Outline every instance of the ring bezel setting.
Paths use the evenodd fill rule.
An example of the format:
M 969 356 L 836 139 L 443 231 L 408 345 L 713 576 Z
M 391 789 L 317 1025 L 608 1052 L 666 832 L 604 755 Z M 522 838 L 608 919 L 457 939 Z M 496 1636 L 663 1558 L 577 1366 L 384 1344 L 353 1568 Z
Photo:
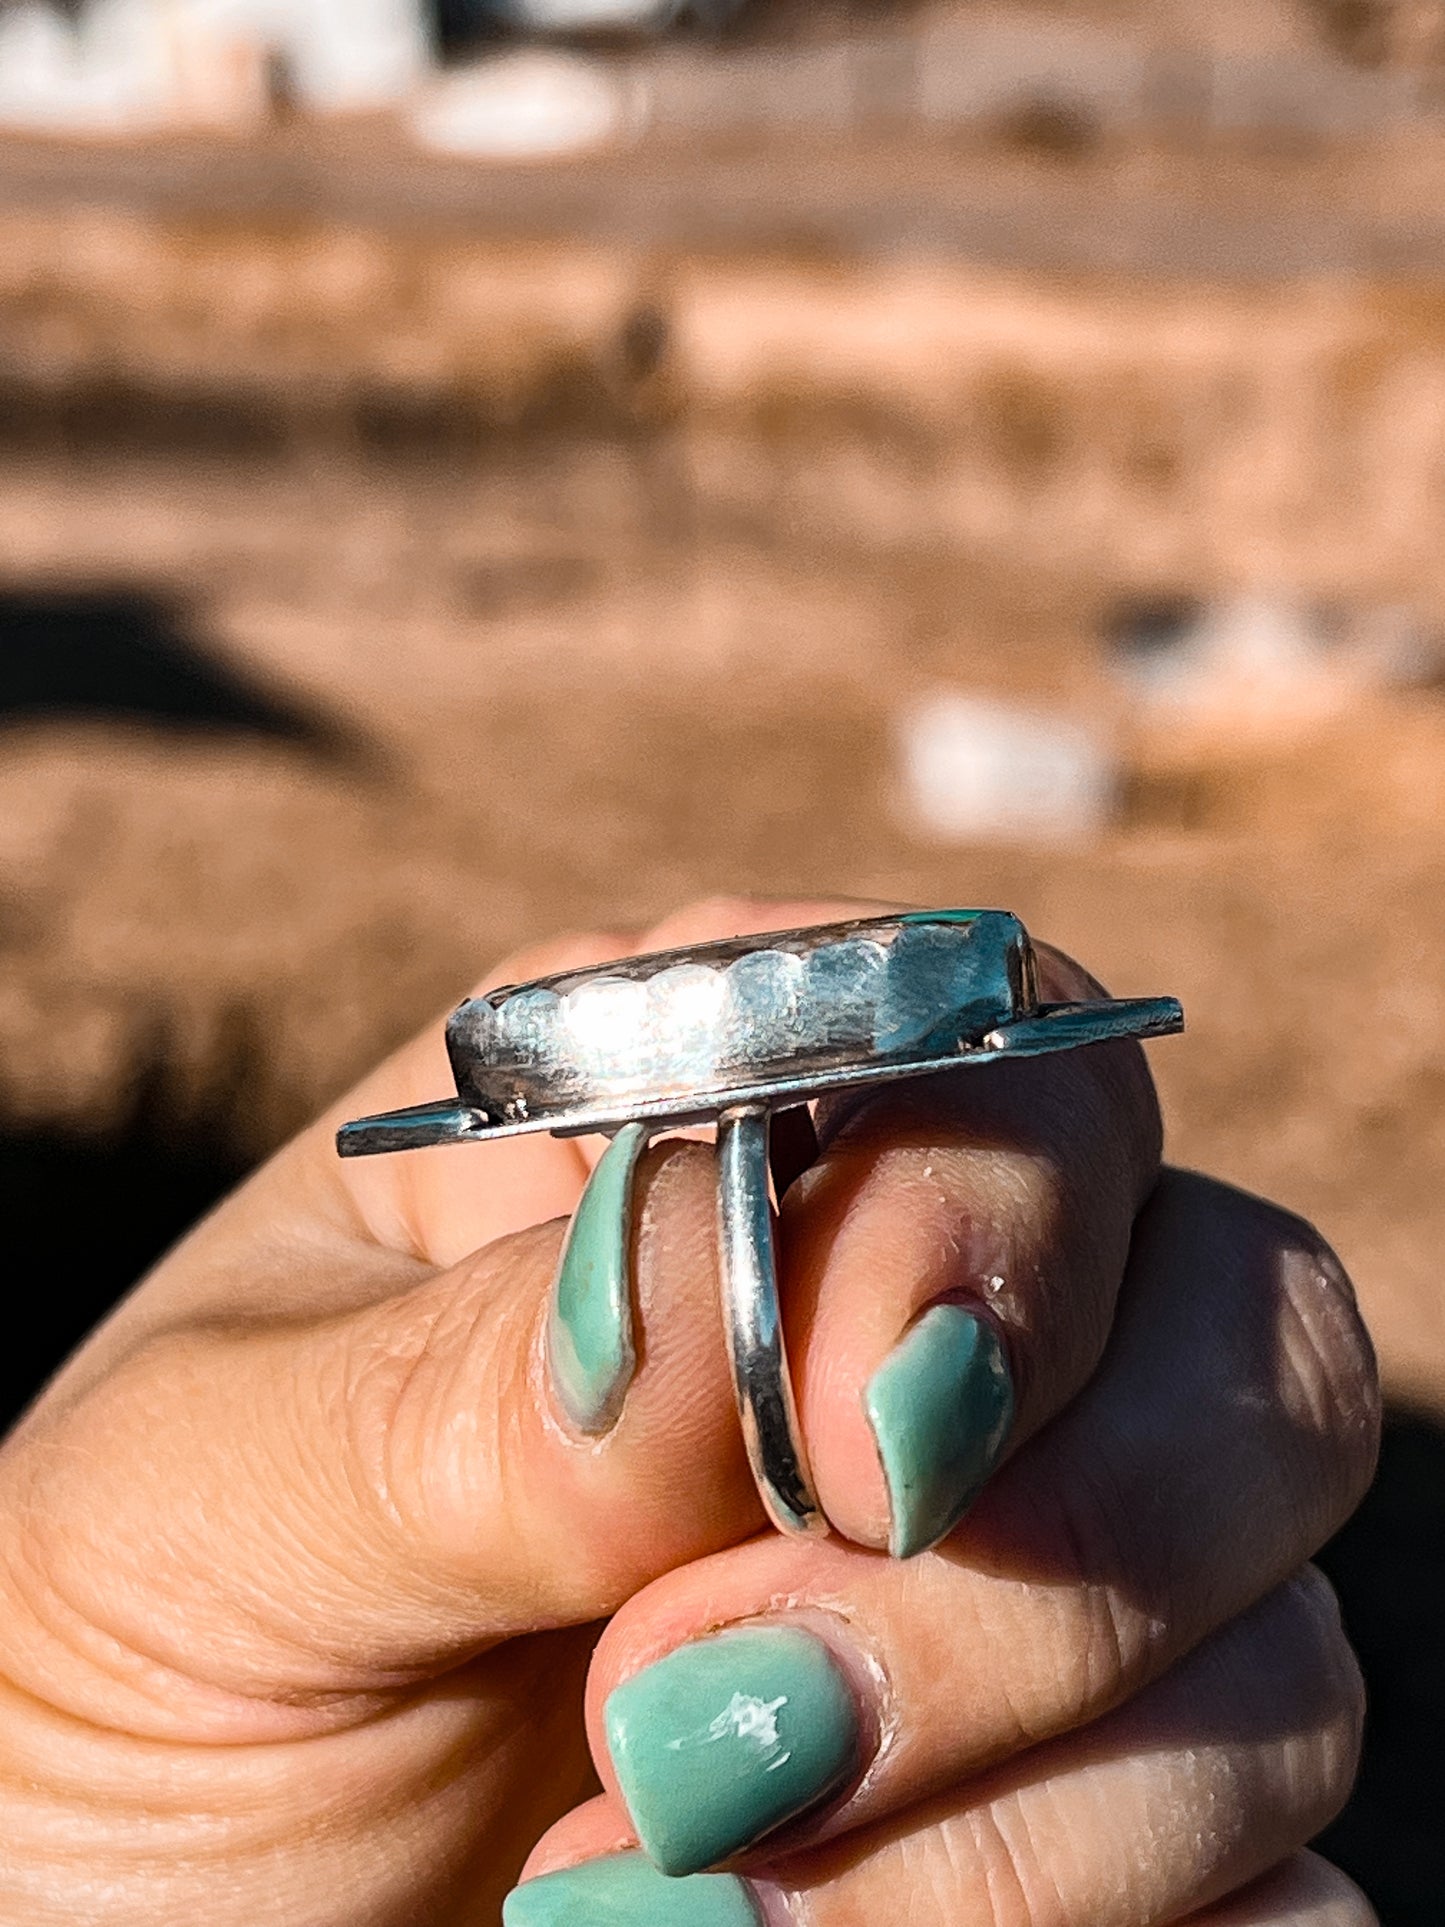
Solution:
M 340 1155 L 359 1156 L 548 1130 L 559 1136 L 610 1132 L 637 1120 L 675 1127 L 709 1123 L 731 1107 L 792 1105 L 845 1090 L 1117 1038 L 1162 1036 L 1182 1029 L 1182 1010 L 1173 997 L 1040 1004 L 1033 947 L 1020 921 L 1005 911 L 919 913 L 792 930 L 657 953 L 489 991 L 456 1007 L 445 1036 L 457 1088 L 456 1097 L 351 1121 L 337 1135 Z

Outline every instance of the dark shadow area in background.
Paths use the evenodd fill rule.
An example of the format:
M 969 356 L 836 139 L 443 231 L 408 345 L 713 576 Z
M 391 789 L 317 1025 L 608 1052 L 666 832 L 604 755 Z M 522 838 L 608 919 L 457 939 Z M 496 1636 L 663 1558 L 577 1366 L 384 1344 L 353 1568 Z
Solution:
M 1370 1700 L 1360 1784 L 1347 1810 L 1319 1841 L 1320 1850 L 1351 1873 L 1372 1899 L 1384 1927 L 1438 1927 L 1445 1918 L 1445 1828 L 1441 1824 L 1440 1734 L 1445 1730 L 1445 1428 L 1415 1413 L 1388 1413 L 1376 1482 L 1359 1511 L 1318 1558 L 1339 1593 L 1346 1623 L 1361 1661 Z
M 9 1250 L 9 1341 L 0 1353 L 0 1431 L 7 1429 L 66 1356 L 170 1245 L 243 1176 L 250 1160 L 238 1146 L 232 1122 L 237 1089 L 212 1091 L 204 1111 L 179 1116 L 161 1054 L 137 1079 L 127 1115 L 117 1127 L 94 1136 L 51 1129 L 0 1126 L 0 1217 Z
M 1440 1651 L 1445 1615 L 1445 1429 L 1416 1415 L 1394 1412 L 1387 1422 L 1379 1477 L 1359 1512 L 1319 1560 L 1337 1588 L 1369 1685 L 1371 1708 L 1362 1775 L 1352 1804 L 1319 1845 L 1359 1881 L 1379 1910 L 1383 1927 L 1437 1927 L 1445 1917 L 1445 1831 L 1439 1824 L 1438 1734 L 1445 1729 L 1445 1670 Z M 204 1113 L 177 1118 L 159 1053 L 154 1068 L 140 1078 L 128 1121 L 114 1133 L 90 1139 L 51 1131 L 0 1129 L 0 1212 L 10 1252 L 11 1338 L 0 1367 L 0 1426 L 8 1425 L 82 1336 L 197 1217 L 243 1175 L 247 1160 L 229 1125 L 237 1092 L 213 1092 Z M 246 1046 L 238 1039 L 236 1079 L 244 1079 Z
M 191 633 L 184 608 L 163 597 L 126 589 L 43 592 L 0 589 L 0 729 L 11 723 L 62 718 L 126 718 L 174 729 L 267 737 L 296 743 L 317 752 L 335 754 L 347 748 L 339 731 L 330 722 L 278 697 L 216 660 Z

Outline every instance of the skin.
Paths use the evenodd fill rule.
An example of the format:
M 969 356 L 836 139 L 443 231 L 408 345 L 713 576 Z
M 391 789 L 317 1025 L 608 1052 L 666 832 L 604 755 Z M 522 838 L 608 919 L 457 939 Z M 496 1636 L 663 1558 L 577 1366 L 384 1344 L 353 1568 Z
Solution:
M 1325 1584 L 1306 1564 L 1368 1483 L 1379 1424 L 1373 1361 L 1339 1262 L 1308 1226 L 1239 1191 L 1159 1167 L 1159 1120 L 1141 1054 L 1115 1045 L 850 1102 L 820 1116 L 820 1157 L 785 1193 L 780 1262 L 800 1408 L 833 1539 L 789 1542 L 766 1530 L 742 1456 L 717 1323 L 710 1152 L 672 1139 L 643 1158 L 634 1243 L 639 1367 L 616 1427 L 599 1441 L 570 1434 L 546 1381 L 541 1340 L 562 1233 L 598 1146 L 537 1138 L 342 1164 L 330 1141 L 343 1117 L 426 1100 L 449 1087 L 438 1024 L 272 1160 L 181 1245 L 77 1355 L 0 1452 L 0 1921 L 404 1927 L 494 1922 L 510 1885 L 635 1840 L 606 1755 L 601 1708 L 612 1687 L 684 1640 L 735 1622 L 788 1621 L 826 1640 L 857 1694 L 866 1756 L 833 1800 L 737 1858 L 769 1922 L 836 1927 L 877 1918 L 1033 1927 L 1367 1927 L 1374 1915 L 1347 1881 L 1301 1848 L 1344 1802 L 1359 1745 L 1360 1682 Z M 888 1498 L 860 1392 L 915 1315 L 940 1297 L 987 1304 L 1009 1345 L 1019 1409 L 1004 1464 L 951 1538 L 906 1564 L 887 1560 Z M 856 904 L 697 905 L 643 934 L 575 937 L 503 962 L 494 983 L 735 932 L 867 913 Z M 1046 995 L 1088 993 L 1077 966 L 1052 958 Z

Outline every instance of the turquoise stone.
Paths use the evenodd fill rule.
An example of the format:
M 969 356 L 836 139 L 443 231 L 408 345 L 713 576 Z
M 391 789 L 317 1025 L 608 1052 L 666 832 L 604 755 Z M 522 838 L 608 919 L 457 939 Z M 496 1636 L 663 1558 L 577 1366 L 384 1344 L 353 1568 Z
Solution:
M 1012 1379 L 1000 1336 L 993 1324 L 960 1304 L 944 1303 L 926 1310 L 871 1378 L 864 1393 L 865 1410 L 876 1441 L 888 1490 L 891 1514 L 890 1550 L 894 1557 L 908 1558 L 939 1542 L 957 1524 L 991 1473 L 1010 1429 L 1014 1406 Z
M 619 1130 L 591 1174 L 572 1219 L 563 1248 L 552 1297 L 547 1344 L 551 1378 L 567 1418 L 583 1434 L 596 1437 L 610 1429 L 619 1415 L 636 1366 L 631 1285 L 632 1199 L 636 1165 L 650 1135 L 646 1126 L 634 1122 Z
M 745 1882 L 732 1876 L 703 1874 L 685 1878 L 668 1878 L 641 1853 L 621 1853 L 597 1859 L 525 1883 L 510 1894 L 503 1906 L 503 1927 L 759 1927 L 760 1917 Z
M 906 913 L 897 920 L 902 924 L 927 924 L 931 923 L 964 924 L 971 922 L 988 913 L 976 909 L 958 908 Z
M 837 1790 L 856 1771 L 859 1742 L 857 1715 L 850 1687 L 823 1642 L 789 1625 L 736 1627 L 680 1647 L 612 1691 L 604 1710 L 607 1739 L 620 1788 L 644 1850 L 665 1874 L 690 1875 L 728 1858 Z

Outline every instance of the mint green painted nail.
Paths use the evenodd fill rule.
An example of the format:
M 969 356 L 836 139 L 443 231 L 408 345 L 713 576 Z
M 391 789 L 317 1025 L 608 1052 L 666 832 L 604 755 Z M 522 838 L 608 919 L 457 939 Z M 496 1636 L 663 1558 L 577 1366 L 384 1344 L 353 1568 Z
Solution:
M 672 1879 L 659 1872 L 643 1854 L 632 1852 L 611 1855 L 533 1880 L 513 1890 L 503 1904 L 503 1927 L 759 1927 L 760 1917 L 745 1882 L 730 1875 L 703 1875 Z
M 865 1410 L 874 1434 L 887 1483 L 891 1512 L 890 1551 L 897 1558 L 911 1557 L 937 1543 L 957 1524 L 992 1471 L 1013 1419 L 1013 1385 L 1001 1338 L 992 1323 L 959 1304 L 945 1303 L 931 1307 L 913 1326 L 871 1378 L 864 1393 Z
M 616 1775 L 642 1846 L 667 1875 L 689 1875 L 723 1860 L 833 1793 L 856 1769 L 859 1740 L 857 1716 L 850 1688 L 822 1641 L 793 1627 L 771 1626 L 736 1627 L 680 1647 L 612 1691 L 603 1714 Z
M 635 1369 L 631 1277 L 632 1190 L 637 1161 L 649 1138 L 648 1127 L 634 1122 L 619 1130 L 593 1171 L 576 1208 L 565 1241 L 554 1288 L 548 1330 L 548 1360 L 554 1387 L 568 1419 L 584 1434 L 597 1437 L 615 1424 Z

